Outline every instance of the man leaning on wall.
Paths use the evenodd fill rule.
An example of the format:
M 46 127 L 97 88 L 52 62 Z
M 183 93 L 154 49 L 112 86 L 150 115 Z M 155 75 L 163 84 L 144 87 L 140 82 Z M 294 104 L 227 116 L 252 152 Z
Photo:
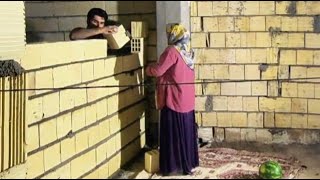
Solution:
M 113 34 L 117 32 L 118 30 L 118 26 L 114 25 L 107 25 L 108 15 L 103 9 L 97 8 L 93 8 L 88 12 L 87 17 L 87 28 L 85 28 L 79 27 L 72 30 L 69 35 L 70 40 L 92 39 L 105 39 L 103 35 L 109 34 Z

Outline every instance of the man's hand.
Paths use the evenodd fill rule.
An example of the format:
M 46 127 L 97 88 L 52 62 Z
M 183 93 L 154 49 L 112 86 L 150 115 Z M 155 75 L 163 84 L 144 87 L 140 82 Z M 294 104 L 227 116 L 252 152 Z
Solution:
M 102 28 L 101 29 L 101 33 L 104 35 L 109 34 L 113 34 L 118 32 L 118 26 L 106 26 Z

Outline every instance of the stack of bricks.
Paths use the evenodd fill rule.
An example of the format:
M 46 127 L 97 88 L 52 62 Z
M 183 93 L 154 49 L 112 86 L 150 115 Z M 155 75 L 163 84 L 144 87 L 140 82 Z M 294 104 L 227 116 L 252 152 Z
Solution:
M 24 91 L 21 91 L 21 89 L 25 89 L 25 74 L 20 74 L 22 75 L 7 77 L 0 77 L 0 138 L 0 172 L 3 172 L 17 165 L 25 163 L 26 159 L 25 148 L 24 144 L 25 140 L 26 120 L 26 111 L 25 100 L 26 95 Z
M 285 142 L 315 143 L 320 141 L 319 135 L 320 123 L 320 49 L 320 21 L 319 17 L 320 11 L 320 2 L 302 1 L 271 1 L 267 2 L 259 1 L 252 2 L 248 1 L 192 1 L 191 6 L 191 45 L 196 51 L 196 80 L 203 83 L 197 85 L 196 99 L 197 121 L 202 127 L 215 127 L 215 136 L 217 140 L 238 141 Z M 281 133 L 287 136 L 281 138 Z
M 28 89 L 37 89 L 33 91 L 27 91 L 26 111 L 27 123 L 27 178 L 100 178 L 109 178 L 136 155 L 145 144 L 145 96 L 142 88 L 135 86 L 125 86 L 144 82 L 143 61 L 138 54 L 134 54 L 123 56 L 106 56 L 107 43 L 105 40 L 78 41 L 26 45 L 26 52 L 20 63 L 27 70 L 26 79 Z M 110 88 L 110 86 L 120 86 Z

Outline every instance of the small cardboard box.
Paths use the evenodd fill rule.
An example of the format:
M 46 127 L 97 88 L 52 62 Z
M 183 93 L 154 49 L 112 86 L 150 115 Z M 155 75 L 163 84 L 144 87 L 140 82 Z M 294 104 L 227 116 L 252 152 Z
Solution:
M 159 151 L 157 150 L 152 150 L 145 153 L 145 170 L 149 173 L 155 173 L 159 171 Z
M 123 47 L 124 45 L 130 41 L 130 38 L 127 36 L 126 31 L 123 26 L 124 25 L 120 25 L 118 28 L 118 32 L 114 34 L 111 34 L 105 35 L 105 39 L 106 38 L 111 49 L 119 49 Z

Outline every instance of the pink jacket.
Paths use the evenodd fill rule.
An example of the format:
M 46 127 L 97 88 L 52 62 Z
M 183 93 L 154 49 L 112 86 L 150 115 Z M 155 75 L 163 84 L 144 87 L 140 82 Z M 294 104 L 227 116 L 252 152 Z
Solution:
M 157 84 L 172 84 L 174 85 L 157 85 L 157 108 L 161 109 L 165 106 L 175 111 L 183 113 L 188 112 L 195 109 L 195 84 L 174 84 L 176 83 L 193 83 L 195 78 L 194 71 L 187 66 L 180 54 L 175 47 L 169 45 L 160 57 L 159 64 L 151 65 L 146 68 L 146 75 L 151 76 L 157 77 Z

